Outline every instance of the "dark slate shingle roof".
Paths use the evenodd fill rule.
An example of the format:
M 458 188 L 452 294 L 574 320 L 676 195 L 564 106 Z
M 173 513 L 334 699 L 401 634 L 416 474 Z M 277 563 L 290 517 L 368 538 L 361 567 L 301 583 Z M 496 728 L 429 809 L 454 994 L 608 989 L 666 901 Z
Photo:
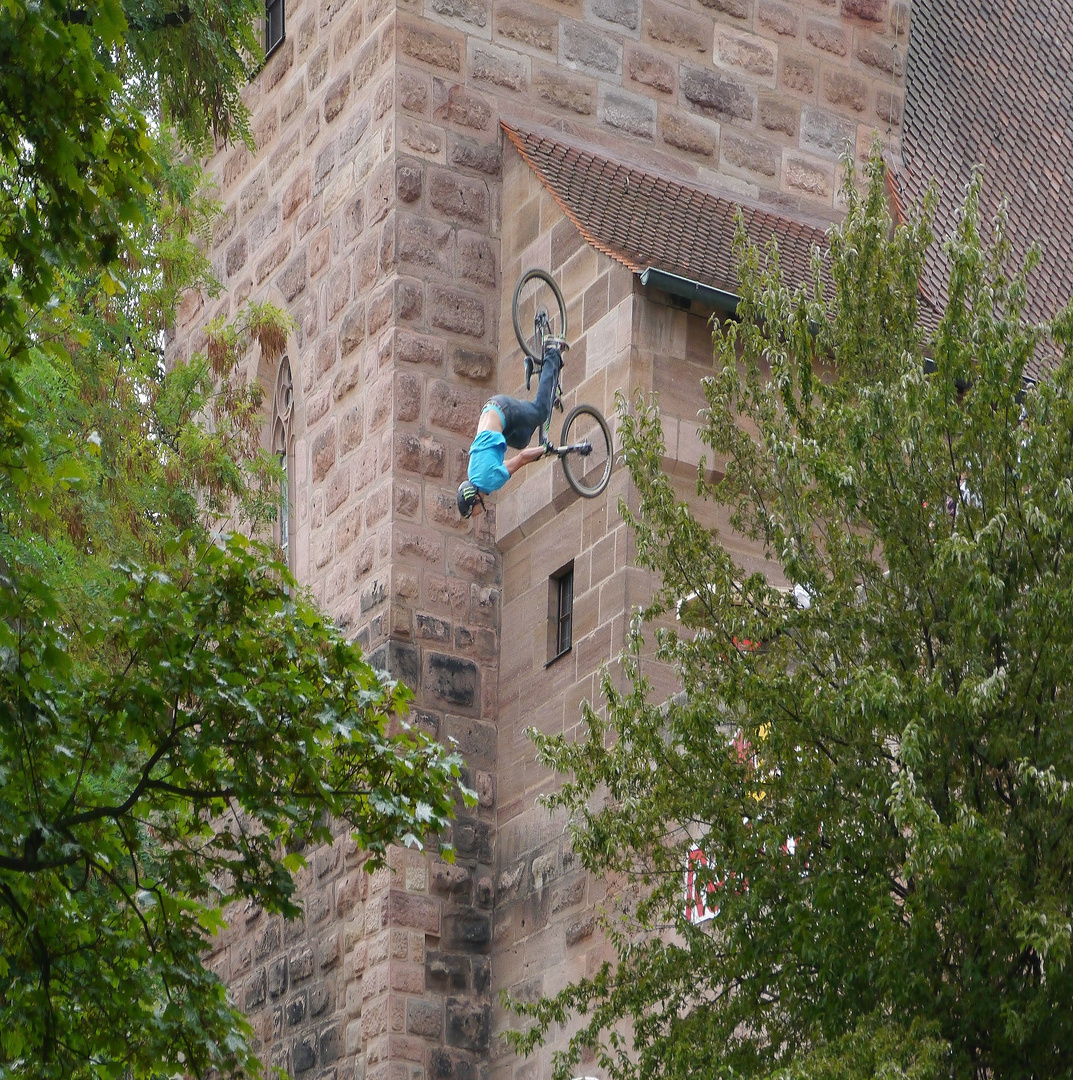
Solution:
M 737 277 L 733 248 L 736 214 L 741 211 L 749 237 L 763 248 L 773 236 L 778 242 L 781 266 L 787 282 L 796 285 L 811 279 L 810 264 L 813 247 L 828 248 L 825 228 L 783 217 L 681 182 L 667 179 L 579 147 L 502 122 L 502 129 L 589 244 L 638 273 L 650 266 L 721 289 L 736 292 Z
M 1015 258 L 1020 260 L 1034 240 L 1042 244 L 1042 262 L 1030 281 L 1029 316 L 1038 320 L 1050 317 L 1073 296 L 1073 3 L 1063 0 L 914 0 L 908 53 L 903 148 L 904 170 L 898 179 L 899 197 L 904 205 L 917 204 L 934 176 L 941 194 L 936 233 L 940 239 L 950 235 L 974 164 L 984 166 L 983 225 L 988 232 L 1001 197 L 1009 200 L 1009 231 Z M 942 303 L 948 271 L 944 258 L 937 256 L 927 270 L 927 293 Z

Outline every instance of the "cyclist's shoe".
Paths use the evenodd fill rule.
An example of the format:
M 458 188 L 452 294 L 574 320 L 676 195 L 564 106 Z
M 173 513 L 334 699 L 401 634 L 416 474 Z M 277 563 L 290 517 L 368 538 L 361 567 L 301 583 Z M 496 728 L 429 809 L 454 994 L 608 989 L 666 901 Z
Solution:
M 562 356 L 570 347 L 568 342 L 564 337 L 548 335 L 543 342 L 543 351 L 545 355 L 550 351 L 554 350 L 560 354 L 560 359 L 566 359 Z
M 527 392 L 530 388 L 531 379 L 534 369 L 533 360 L 527 355 L 525 358 L 525 382 Z

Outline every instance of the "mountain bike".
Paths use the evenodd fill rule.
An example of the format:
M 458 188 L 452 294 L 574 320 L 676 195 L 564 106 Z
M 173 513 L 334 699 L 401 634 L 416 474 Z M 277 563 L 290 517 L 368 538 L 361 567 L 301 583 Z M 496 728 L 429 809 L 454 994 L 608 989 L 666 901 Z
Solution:
M 594 405 L 578 404 L 566 415 L 558 445 L 550 441 L 551 416 L 539 434 L 547 456 L 557 456 L 561 463 L 567 482 L 576 493 L 586 498 L 594 498 L 605 490 L 609 482 L 614 461 L 611 431 L 601 412 Z M 542 367 L 545 350 L 551 347 L 567 350 L 567 313 L 561 290 L 549 273 L 535 268 L 526 271 L 517 282 L 512 301 L 512 317 L 516 336 L 525 356 L 526 387 L 528 391 L 532 373 Z M 563 412 L 561 370 L 553 398 L 554 407 Z

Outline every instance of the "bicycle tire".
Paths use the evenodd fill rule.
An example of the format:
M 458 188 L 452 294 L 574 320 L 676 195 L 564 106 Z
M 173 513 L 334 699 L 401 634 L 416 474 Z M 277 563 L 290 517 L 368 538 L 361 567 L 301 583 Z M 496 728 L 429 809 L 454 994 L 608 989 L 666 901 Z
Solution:
M 516 337 L 525 355 L 536 363 L 543 359 L 542 341 L 536 341 L 532 326 L 527 332 L 525 328 L 526 320 L 532 321 L 538 309 L 543 306 L 548 309 L 551 335 L 565 338 L 567 334 L 567 318 L 566 307 L 561 290 L 550 274 L 541 269 L 533 268 L 522 274 L 515 288 L 512 300 L 512 319 Z M 537 283 L 533 288 L 526 290 L 526 286 Z M 556 310 L 551 310 L 552 301 Z
M 574 407 L 564 420 L 560 447 L 588 441 L 593 449 L 587 457 L 577 453 L 564 453 L 560 458 L 567 481 L 575 492 L 585 498 L 595 498 L 605 490 L 610 480 L 614 459 L 612 438 L 609 426 L 600 411 L 591 405 L 581 404 Z

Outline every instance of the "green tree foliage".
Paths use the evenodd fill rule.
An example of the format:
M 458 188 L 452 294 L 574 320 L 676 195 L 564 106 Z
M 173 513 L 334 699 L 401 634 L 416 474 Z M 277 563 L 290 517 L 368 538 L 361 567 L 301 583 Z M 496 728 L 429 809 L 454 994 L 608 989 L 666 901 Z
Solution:
M 1002 221 L 982 240 L 975 184 L 946 251 L 952 271 L 942 322 L 928 335 L 918 322 L 918 277 L 931 241 L 927 207 L 916 225 L 891 229 L 880 161 L 872 160 L 866 195 L 848 186 L 849 217 L 832 233 L 827 275 L 796 291 L 782 281 L 774 248 L 765 259 L 739 236 L 742 298 L 737 321 L 715 327 L 715 374 L 704 382 L 703 438 L 726 471 L 718 483 L 698 481 L 698 498 L 727 508 L 734 530 L 761 545 L 773 574 L 747 574 L 662 474 L 659 408 L 643 401 L 622 422 L 622 445 L 639 497 L 630 511 L 639 563 L 662 574 L 655 601 L 636 622 L 622 690 L 605 680 L 606 708 L 586 710 L 588 736 L 575 743 L 536 735 L 542 759 L 571 777 L 550 803 L 570 810 L 575 846 L 588 869 L 631 879 L 642 897 L 628 918 L 607 918 L 618 961 L 535 1006 L 515 1005 L 534 1024 L 515 1041 L 530 1050 L 558 1023 L 572 1022 L 575 1035 L 556 1065 L 562 1079 L 588 1046 L 611 1077 L 1044 1078 L 1073 1073 L 1073 707 L 1073 312 L 1039 328 L 1023 317 L 1032 266 L 1012 269 Z M 651 701 L 641 640 L 647 625 L 658 659 L 678 669 L 684 693 L 669 702 Z M 696 926 L 685 917 L 682 874 L 693 849 L 699 892 L 719 915 Z M 1041 382 L 1025 381 L 1041 356 L 1051 360 Z
M 246 1043 L 248 1028 L 199 958 L 227 903 L 246 898 L 272 911 L 295 916 L 294 877 L 304 845 L 330 839 L 332 827 L 348 826 L 375 866 L 391 842 L 419 843 L 443 828 L 451 812 L 460 759 L 403 724 L 407 692 L 380 678 L 303 597 L 274 550 L 229 531 L 237 522 L 255 534 L 275 511 L 279 464 L 261 449 L 262 391 L 246 369 L 250 359 L 278 360 L 288 331 L 284 318 L 267 306 L 249 306 L 234 323 L 211 326 L 205 352 L 164 371 L 161 352 L 167 319 L 183 283 L 210 285 L 205 262 L 192 241 L 212 210 L 195 192 L 196 172 L 173 165 L 169 184 L 151 204 L 134 251 L 105 271 L 57 276 L 53 303 L 37 317 L 35 339 L 18 375 L 27 441 L 36 451 L 39 487 L 8 485 L 0 518 L 0 1010 L 0 1076 L 68 1077 L 259 1071 Z
M 390 842 L 413 842 L 445 825 L 459 759 L 398 722 L 408 694 L 379 677 L 309 604 L 286 591 L 295 585 L 263 549 L 233 536 L 225 547 L 208 544 L 191 556 L 180 546 L 163 565 L 124 568 L 103 617 L 74 626 L 69 607 L 58 608 L 30 586 L 33 579 L 4 580 L 4 621 L 0 623 L 0 924 L 0 1075 L 47 1077 L 173 1076 L 176 1072 L 260 1072 L 246 1042 L 249 1028 L 199 959 L 228 902 L 244 897 L 285 916 L 301 915 L 293 890 L 303 844 L 331 840 L 333 817 L 348 826 L 375 866 Z
M 0 533 L 0 558 L 22 565 L 81 603 L 113 589 L 113 566 L 118 560 L 161 559 L 173 538 L 211 520 L 216 528 L 241 526 L 254 533 L 276 512 L 279 463 L 261 448 L 264 389 L 249 373 L 250 363 L 273 366 L 282 354 L 289 328 L 285 317 L 269 305 L 248 304 L 234 322 L 210 326 L 206 351 L 165 370 L 163 348 L 177 300 L 186 287 L 217 291 L 207 261 L 197 245 L 216 214 L 216 206 L 199 191 L 199 170 L 171 160 L 160 189 L 145 200 L 146 222 L 131 231 L 132 250 L 108 269 L 57 274 L 50 305 L 35 314 L 33 339 L 16 377 L 27 444 L 38 466 L 29 485 L 0 484 L 0 497 L 10 500 Z M 165 141 L 159 150 L 164 161 L 171 150 Z
M 214 211 L 168 130 L 192 146 L 245 131 L 239 95 L 259 2 L 88 5 L 0 0 L 0 1078 L 130 1078 L 260 1074 L 246 1023 L 200 958 L 228 903 L 244 900 L 288 916 L 300 915 L 294 884 L 304 848 L 349 831 L 376 866 L 391 843 L 420 843 L 444 828 L 458 789 L 460 758 L 405 725 L 406 691 L 373 671 L 303 595 L 274 550 L 233 530 L 260 537 L 277 507 L 281 467 L 261 446 L 262 390 L 250 368 L 279 362 L 289 327 L 272 307 L 250 305 L 231 323 L 210 326 L 204 352 L 165 370 L 162 351 L 178 297 L 188 287 L 215 288 L 201 250 Z
M 259 51 L 253 28 L 264 7 L 255 0 L 90 0 L 82 5 L 59 0 L 1 0 L 0 5 L 0 464 L 12 476 L 43 483 L 48 472 L 34 472 L 17 373 L 37 340 L 39 314 L 53 304 L 64 273 L 96 273 L 135 251 L 135 233 L 147 220 L 147 201 L 166 178 L 167 158 L 154 134 L 160 125 L 177 130 L 185 147 L 200 150 L 213 138 L 247 137 L 247 117 L 238 94 Z

